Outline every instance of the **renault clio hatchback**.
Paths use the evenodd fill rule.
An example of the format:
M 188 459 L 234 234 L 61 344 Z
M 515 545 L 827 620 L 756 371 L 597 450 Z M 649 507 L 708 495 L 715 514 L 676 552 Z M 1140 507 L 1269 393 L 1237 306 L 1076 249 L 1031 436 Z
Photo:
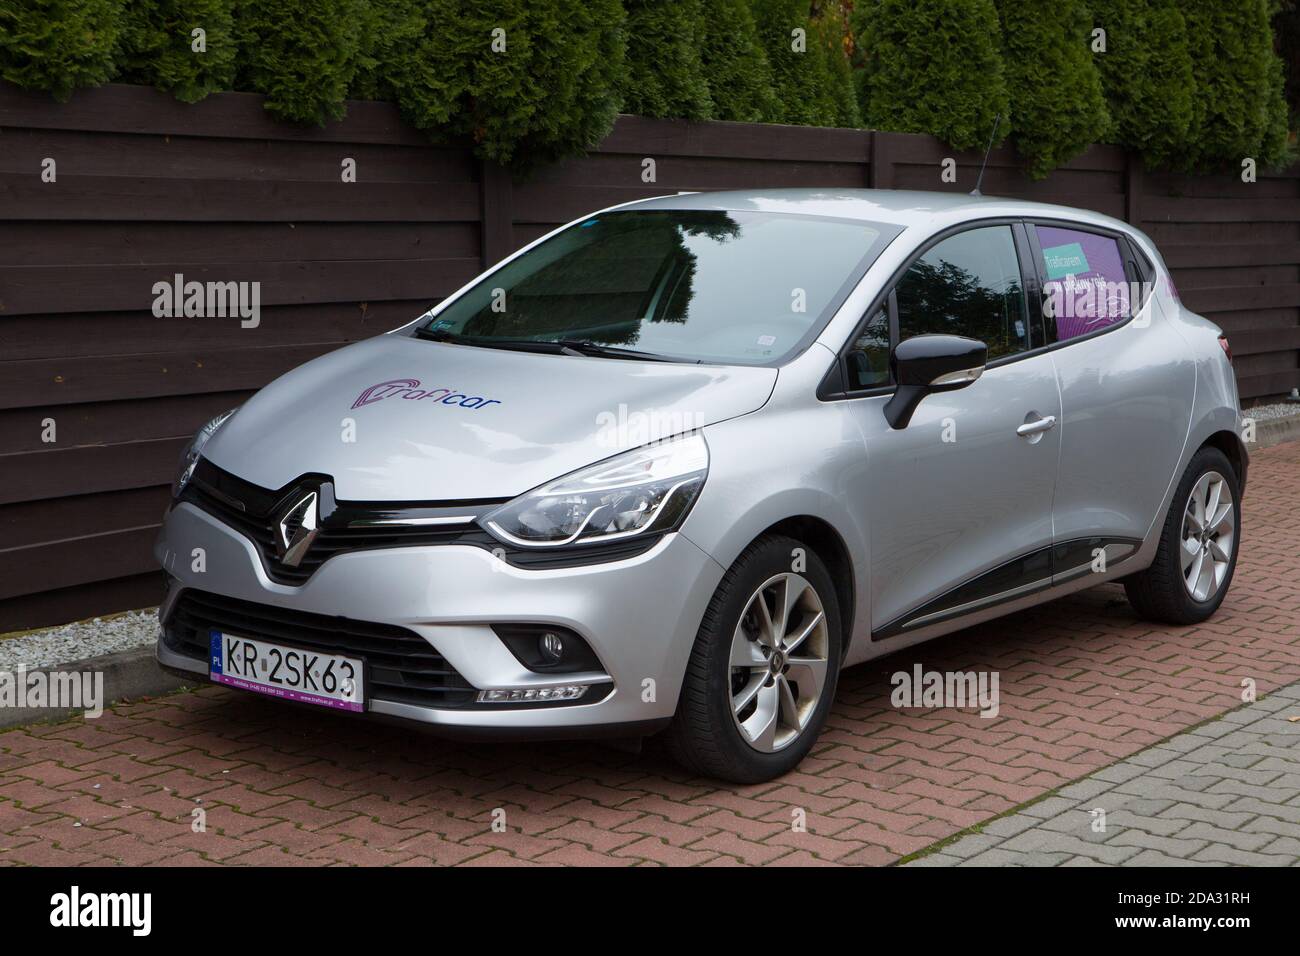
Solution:
M 1247 458 L 1228 344 L 1216 326 L 1182 306 L 1153 242 L 1132 226 L 1088 211 L 999 199 L 913 192 L 780 190 L 664 196 L 596 212 L 533 242 L 404 327 L 328 354 L 277 379 L 245 404 L 205 425 L 184 453 L 156 553 L 169 578 L 157 655 L 164 667 L 233 687 L 320 707 L 414 721 L 466 736 L 644 736 L 663 730 L 671 750 L 691 770 L 733 781 L 764 781 L 790 770 L 809 752 L 827 719 L 841 668 L 1106 581 L 1122 581 L 1138 615 L 1177 625 L 1205 620 L 1224 601 L 1238 553 Z

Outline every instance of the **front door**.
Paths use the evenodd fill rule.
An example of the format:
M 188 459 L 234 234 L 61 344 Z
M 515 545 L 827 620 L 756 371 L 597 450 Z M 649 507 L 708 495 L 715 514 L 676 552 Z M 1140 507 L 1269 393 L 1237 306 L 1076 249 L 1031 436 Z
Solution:
M 858 338 L 864 355 L 848 364 L 863 376 L 880 375 L 879 343 L 930 333 L 960 334 L 986 342 L 989 366 L 979 380 L 960 390 L 927 396 L 904 429 L 892 430 L 881 412 L 888 395 L 854 401 L 866 447 L 864 502 L 871 554 L 870 577 L 873 639 L 907 633 L 1044 586 L 1049 581 L 1053 499 L 1062 430 L 1059 392 L 1051 354 L 1023 354 L 1043 343 L 1032 342 L 1024 285 L 1012 224 L 977 227 L 946 237 L 924 251 L 897 282 L 890 305 Z M 880 324 L 892 320 L 897 332 L 883 336 Z

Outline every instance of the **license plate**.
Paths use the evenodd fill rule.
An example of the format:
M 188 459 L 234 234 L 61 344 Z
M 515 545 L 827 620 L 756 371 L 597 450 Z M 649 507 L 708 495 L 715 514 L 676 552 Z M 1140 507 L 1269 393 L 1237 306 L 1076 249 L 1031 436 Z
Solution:
M 283 646 L 214 630 L 210 630 L 210 678 L 215 682 L 284 699 L 357 712 L 365 710 L 363 661 L 349 657 Z

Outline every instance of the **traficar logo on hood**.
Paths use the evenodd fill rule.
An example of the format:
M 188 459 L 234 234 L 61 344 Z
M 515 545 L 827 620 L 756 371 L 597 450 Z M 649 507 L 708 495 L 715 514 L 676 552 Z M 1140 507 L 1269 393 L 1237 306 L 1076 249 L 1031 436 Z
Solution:
M 375 403 L 387 398 L 398 398 L 415 401 L 431 399 L 436 403 L 470 409 L 479 409 L 494 404 L 501 404 L 499 400 L 475 396 L 444 387 L 421 389 L 420 379 L 407 378 L 382 382 L 366 388 L 351 405 L 352 409 Z

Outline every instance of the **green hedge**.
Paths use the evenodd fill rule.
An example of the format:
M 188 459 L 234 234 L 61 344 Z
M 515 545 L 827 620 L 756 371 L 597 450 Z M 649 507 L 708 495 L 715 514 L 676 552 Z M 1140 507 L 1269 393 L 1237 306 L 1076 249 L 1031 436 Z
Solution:
M 100 85 L 112 81 L 118 70 L 117 55 L 123 16 L 123 0 L 22 0 L 0 6 L 0 78 L 25 88 L 49 91 L 58 101 L 66 101 L 75 88 Z
M 523 169 L 582 152 L 606 137 L 619 110 L 660 117 L 868 127 L 933 134 L 956 149 L 981 149 L 998 113 L 1033 176 L 1043 176 L 1095 141 L 1110 141 L 1139 152 L 1150 167 L 1201 169 L 1238 165 L 1248 156 L 1269 167 L 1291 160 L 1287 91 L 1300 98 L 1300 21 L 1294 0 L 774 0 L 5 0 L 0 6 L 0 79 L 66 99 L 74 89 L 116 81 L 152 85 L 189 103 L 228 88 L 264 93 L 266 110 L 287 121 L 319 125 L 344 116 L 347 98 L 388 100 L 435 141 L 471 142 L 478 155 Z M 203 29 L 206 49 L 194 50 L 193 30 Z M 1095 28 L 1106 30 L 1106 50 L 1096 49 Z
M 771 66 L 760 40 L 750 0 L 709 0 L 708 11 L 703 20 L 704 26 L 701 57 L 712 100 L 715 119 L 732 121 L 761 122 L 774 115 L 777 109 Z
M 1111 133 L 1112 141 L 1129 147 L 1141 154 L 1147 166 L 1153 168 L 1182 164 L 1189 148 L 1196 89 L 1195 75 L 1180 0 L 1091 0 L 1095 27 L 1104 31 L 1105 48 L 1096 58 L 1113 123 Z
M 522 170 L 573 154 L 600 141 L 612 128 L 626 80 L 624 10 L 619 0 L 434 0 L 425 4 L 427 16 L 415 47 L 395 47 L 390 51 L 389 72 L 400 78 L 396 101 L 409 121 L 439 140 L 469 140 L 480 155 Z
M 184 102 L 197 102 L 213 92 L 230 89 L 236 79 L 237 45 L 234 33 L 234 0 L 135 0 L 125 6 L 122 19 L 121 48 L 118 59 L 119 79 L 168 91 Z M 200 37 L 193 36 L 196 30 L 203 31 Z
M 992 0 L 865 0 L 854 8 L 853 26 L 862 67 L 858 74 L 863 115 L 869 127 L 893 131 L 931 133 L 956 149 L 984 148 L 1000 115 L 1000 139 L 1006 136 L 1011 127 L 997 12 Z
M 1270 0 L 1183 0 L 1181 7 L 1187 26 L 1191 56 L 1197 65 L 1195 97 L 1185 165 L 1192 168 L 1239 164 L 1244 158 L 1255 158 L 1261 165 L 1274 165 L 1287 159 L 1287 110 L 1283 95 L 1284 80 L 1280 62 L 1273 51 Z
M 704 11 L 700 0 L 624 0 L 627 11 L 627 72 L 623 94 L 623 108 L 628 112 L 650 117 L 701 120 L 712 118 L 714 107 L 702 55 L 705 33 Z
M 1082 0 L 1055 0 L 1046 4 L 1038 0 L 997 0 L 1004 45 L 1004 60 L 1016 146 L 1025 159 L 1028 174 L 1039 179 L 1097 141 L 1107 138 L 1111 119 L 1102 92 L 1100 77 L 1089 45 L 1092 23 Z

